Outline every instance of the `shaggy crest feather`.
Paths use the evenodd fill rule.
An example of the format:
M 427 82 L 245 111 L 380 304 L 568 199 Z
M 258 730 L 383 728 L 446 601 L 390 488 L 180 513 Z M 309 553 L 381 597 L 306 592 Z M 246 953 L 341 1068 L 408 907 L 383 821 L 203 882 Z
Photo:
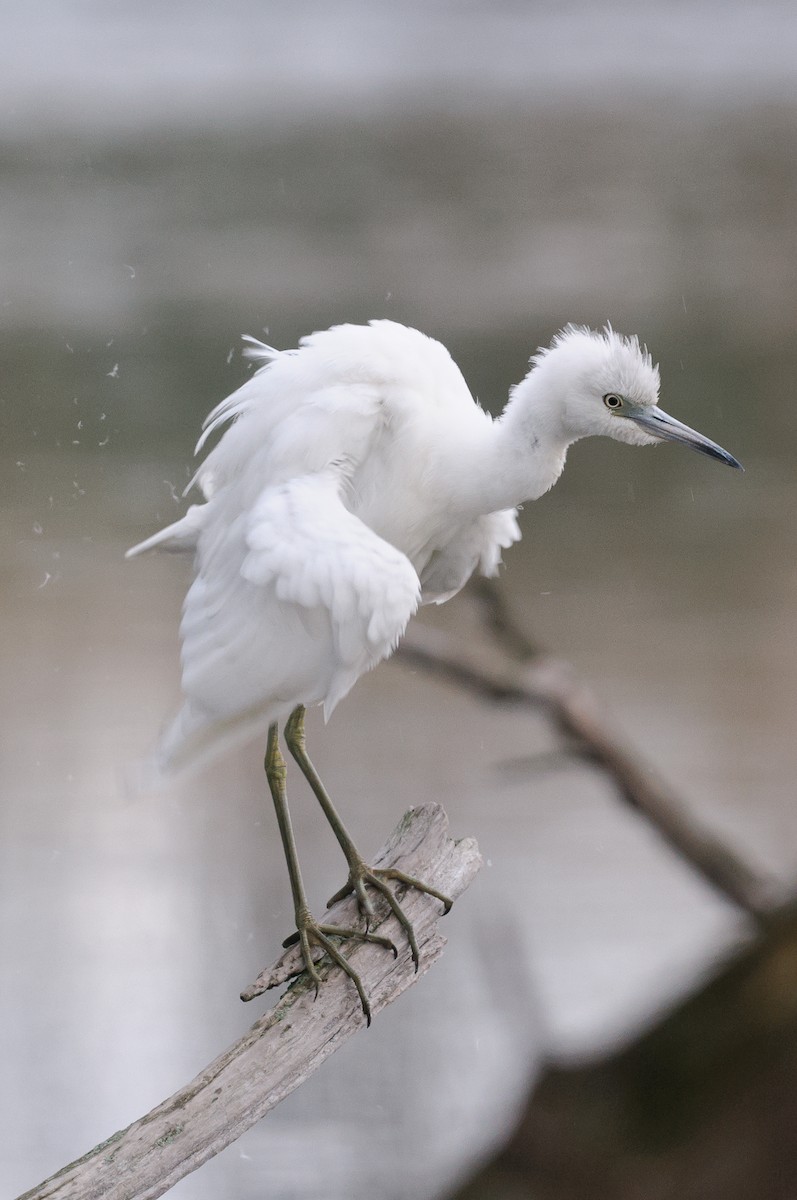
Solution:
M 598 362 L 602 363 L 604 376 L 611 379 L 615 390 L 641 404 L 654 403 L 660 386 L 659 370 L 646 346 L 641 343 L 637 335 L 619 335 L 608 322 L 600 332 L 579 324 L 569 323 L 556 333 L 548 347 L 540 347 L 530 359 L 531 368 L 545 366 L 552 354 L 566 355 L 581 362 L 585 373 L 595 369 Z

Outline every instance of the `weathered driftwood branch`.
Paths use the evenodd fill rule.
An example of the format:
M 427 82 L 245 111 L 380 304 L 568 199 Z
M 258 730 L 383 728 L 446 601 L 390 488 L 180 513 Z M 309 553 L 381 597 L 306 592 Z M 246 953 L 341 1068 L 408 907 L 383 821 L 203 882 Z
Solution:
M 605 721 L 594 696 L 569 665 L 540 653 L 514 625 L 498 592 L 483 584 L 476 593 L 494 639 L 512 655 L 496 653 L 496 646 L 484 648 L 457 640 L 440 631 L 418 623 L 411 626 L 399 649 L 400 657 L 493 701 L 543 708 L 571 746 L 575 745 L 579 754 L 603 768 L 618 787 L 621 796 L 653 823 L 661 836 L 701 874 L 712 886 L 759 921 L 764 921 L 784 900 L 781 888 L 772 880 L 756 873 L 691 813 L 688 807 L 644 766 Z
M 304 980 L 297 981 L 275 1007 L 259 1019 L 250 1031 L 168 1100 L 19 1199 L 34 1200 L 153 1200 L 232 1142 L 297 1087 L 365 1023 L 355 990 L 338 968 L 320 966 L 324 983 L 317 999 Z M 375 861 L 377 865 L 398 866 L 454 898 L 466 888 L 482 865 L 474 840 L 453 841 L 448 835 L 447 817 L 438 805 L 409 810 Z M 420 975 L 415 975 L 406 942 L 384 903 L 375 898 L 377 913 L 372 929 L 383 925 L 400 950 L 397 959 L 377 945 L 347 943 L 343 950 L 355 961 L 375 1013 L 394 1000 L 438 959 L 446 943 L 436 930 L 442 906 L 431 898 L 410 888 L 401 903 L 414 925 L 421 954 Z M 288 979 L 297 969 L 294 955 L 289 951 L 244 994 L 248 998 Z M 330 921 L 345 926 L 358 920 L 351 896 L 331 909 Z

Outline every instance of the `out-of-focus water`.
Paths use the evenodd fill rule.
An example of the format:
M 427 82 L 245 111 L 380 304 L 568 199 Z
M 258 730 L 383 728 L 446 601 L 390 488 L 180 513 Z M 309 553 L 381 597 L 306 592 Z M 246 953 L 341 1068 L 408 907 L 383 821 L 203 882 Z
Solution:
M 789 0 L 766 0 L 753 10 L 741 0 L 704 0 L 663 8 L 652 0 L 633 4 L 612 0 L 598 7 L 576 0 L 553 6 L 517 4 L 514 0 L 497 0 L 489 5 L 468 0 L 407 0 L 400 6 L 344 0 L 334 6 L 311 0 L 289 9 L 273 0 L 233 0 L 203 7 L 201 15 L 185 3 L 96 5 L 76 0 L 36 0 L 6 15 L 6 37 L 0 50 L 2 123 L 13 130 L 43 121 L 60 128 L 76 123 L 108 127 L 181 124 L 223 127 L 235 116 L 266 113 L 269 121 L 316 118 L 326 109 L 385 113 L 398 105 L 423 108 L 436 101 L 445 108 L 479 108 L 505 97 L 544 106 L 573 96 L 589 106 L 630 92 L 728 103 L 793 96 L 796 17 Z
M 664 41 L 653 9 L 593 11 L 560 5 L 555 18 L 512 5 L 412 8 L 404 18 L 355 4 L 289 19 L 268 6 L 270 41 L 248 5 L 182 24 L 158 10 L 52 6 L 43 40 L 7 48 L 0 95 L 18 87 L 0 140 L 3 382 L 2 639 L 4 671 L 0 871 L 2 1192 L 15 1194 L 170 1094 L 252 1021 L 236 997 L 288 933 L 290 899 L 256 745 L 156 800 L 127 801 L 124 771 L 148 750 L 178 699 L 176 622 L 189 568 L 175 559 L 122 562 L 123 549 L 178 513 L 203 414 L 244 377 L 236 339 L 265 327 L 279 346 L 336 321 L 389 315 L 444 338 L 482 401 L 498 406 L 536 345 L 568 318 L 641 332 L 662 363 L 663 405 L 741 457 L 744 477 L 671 446 L 648 452 L 598 442 L 576 446 L 561 484 L 523 514 L 525 541 L 508 555 L 504 584 L 529 630 L 588 677 L 625 733 L 713 827 L 784 884 L 797 874 L 795 779 L 794 335 L 797 162 L 790 7 L 715 10 L 706 5 L 668 15 Z M 587 771 L 520 776 L 506 764 L 551 742 L 539 722 L 491 709 L 393 663 L 361 681 L 326 730 L 312 719 L 312 754 L 365 848 L 376 849 L 409 801 L 442 800 L 456 833 L 477 835 L 489 864 L 447 922 L 451 942 L 443 963 L 259 1127 L 174 1192 L 184 1198 L 431 1196 L 499 1136 L 542 1053 L 589 1054 L 630 1033 L 691 984 L 739 933 L 738 919 Z M 317 906 L 339 885 L 341 861 L 307 797 L 292 779 L 301 848 Z M 469 606 L 460 598 L 432 616 L 472 637 Z M 772 50 L 760 71 L 750 45 Z

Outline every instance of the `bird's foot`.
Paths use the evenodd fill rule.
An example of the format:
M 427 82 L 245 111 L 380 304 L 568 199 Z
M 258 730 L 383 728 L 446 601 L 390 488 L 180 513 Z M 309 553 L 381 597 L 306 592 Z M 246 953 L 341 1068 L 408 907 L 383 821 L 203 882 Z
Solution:
M 350 870 L 348 882 L 329 899 L 328 908 L 353 892 L 366 921 L 366 929 L 375 915 L 372 901 L 366 889 L 371 887 L 382 895 L 407 936 L 416 973 L 419 968 L 419 950 L 413 926 L 400 904 L 388 881 L 394 881 L 406 888 L 412 887 L 439 900 L 444 905 L 444 915 L 448 913 L 453 903 L 452 899 L 414 877 L 394 868 L 371 868 L 360 859 L 350 860 Z
M 371 1024 L 371 1007 L 360 977 L 348 961 L 340 952 L 333 939 L 354 939 L 380 945 L 392 951 L 395 959 L 398 952 L 392 940 L 369 932 L 320 923 L 307 911 L 297 913 L 297 930 L 283 941 L 283 947 L 299 945 L 307 973 L 314 985 L 317 996 L 322 981 L 312 954 L 312 945 L 320 946 L 329 957 L 349 977 L 356 988 L 367 1024 Z

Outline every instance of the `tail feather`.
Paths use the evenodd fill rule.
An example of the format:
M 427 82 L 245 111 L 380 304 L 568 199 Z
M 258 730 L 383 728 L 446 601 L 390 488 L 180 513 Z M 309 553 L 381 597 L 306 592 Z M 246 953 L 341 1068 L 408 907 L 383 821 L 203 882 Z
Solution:
M 212 718 L 189 703 L 185 704 L 163 734 L 155 754 L 138 767 L 138 791 L 159 791 L 173 779 L 194 773 L 227 751 L 245 743 L 259 733 L 264 734 L 269 723 L 286 715 L 290 706 L 286 706 L 286 712 L 275 713 L 272 706 L 258 706 L 226 719 Z
M 127 550 L 125 555 L 128 559 L 156 548 L 174 552 L 192 551 L 196 549 L 198 536 L 204 524 L 204 505 L 192 505 L 181 519 Z

